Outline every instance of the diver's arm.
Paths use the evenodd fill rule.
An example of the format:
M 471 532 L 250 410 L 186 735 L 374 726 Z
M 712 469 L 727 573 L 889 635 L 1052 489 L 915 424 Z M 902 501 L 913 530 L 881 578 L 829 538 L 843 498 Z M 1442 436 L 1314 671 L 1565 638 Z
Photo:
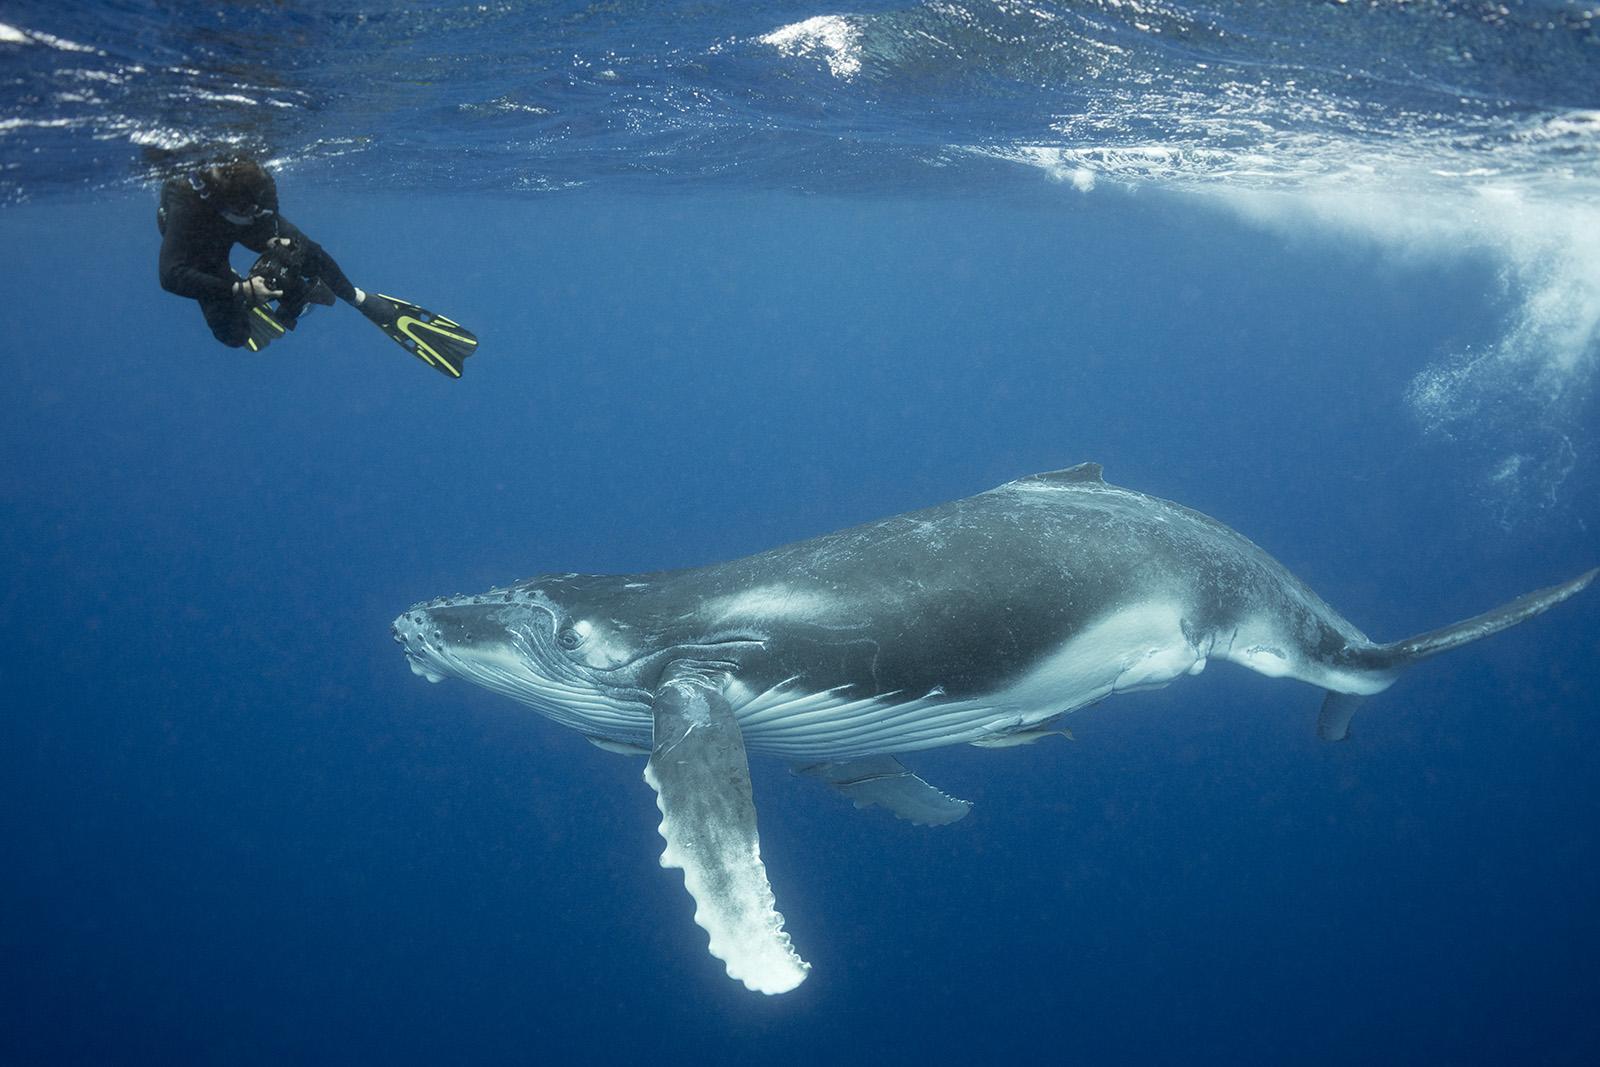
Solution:
M 221 277 L 193 265 L 189 260 L 190 232 L 192 225 L 181 210 L 170 211 L 159 257 L 159 281 L 164 290 L 189 299 L 221 299 L 233 295 L 234 279 Z
M 337 297 L 349 303 L 359 304 L 360 293 L 348 279 L 336 262 L 319 244 L 308 237 L 293 224 L 279 215 L 276 220 L 276 236 L 290 239 L 303 250 L 306 273 L 308 277 L 319 277 Z M 260 250 L 265 249 L 265 239 Z

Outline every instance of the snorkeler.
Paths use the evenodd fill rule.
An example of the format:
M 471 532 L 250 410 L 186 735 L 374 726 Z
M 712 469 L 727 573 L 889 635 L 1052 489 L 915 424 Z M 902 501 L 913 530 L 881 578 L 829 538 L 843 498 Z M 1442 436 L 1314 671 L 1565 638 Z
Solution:
M 402 300 L 357 289 L 325 250 L 279 214 L 276 181 L 258 160 L 241 156 L 167 181 L 162 187 L 157 222 L 163 238 L 159 260 L 160 285 L 167 291 L 197 301 L 214 336 L 224 345 L 258 351 L 293 328 L 310 303 L 333 305 L 335 297 L 352 305 L 410 353 L 450 377 L 461 377 L 462 361 L 477 348 L 476 336 L 452 321 Z M 230 267 L 229 255 L 235 243 L 261 254 L 247 276 L 241 277 Z

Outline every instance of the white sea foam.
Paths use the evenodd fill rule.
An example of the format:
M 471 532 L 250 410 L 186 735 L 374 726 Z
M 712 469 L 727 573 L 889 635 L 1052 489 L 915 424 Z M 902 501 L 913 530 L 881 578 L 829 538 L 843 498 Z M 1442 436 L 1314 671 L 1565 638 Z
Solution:
M 1351 190 L 1304 189 L 1292 194 L 1236 190 L 1221 194 L 1221 200 L 1247 220 L 1281 229 L 1335 232 L 1375 244 L 1396 257 L 1411 260 L 1487 254 L 1499 263 L 1512 310 L 1501 335 L 1474 349 L 1433 356 L 1414 376 L 1405 399 L 1426 433 L 1470 446 L 1481 466 L 1480 492 L 1505 524 L 1513 524 L 1532 511 L 1561 502 L 1561 487 L 1578 458 L 1573 439 L 1600 356 L 1600 207 L 1588 196 L 1552 197 L 1548 189 L 1497 180 L 1441 184 L 1428 191 L 1385 188 L 1379 181 Z
M 1032 166 L 1087 193 L 1101 180 L 1182 190 L 1256 225 L 1290 233 L 1320 232 L 1371 244 L 1398 260 L 1418 266 L 1468 255 L 1489 257 L 1499 265 L 1511 311 L 1501 335 L 1470 351 L 1416 354 L 1420 365 L 1405 398 L 1426 433 L 1473 445 L 1482 455 L 1481 491 L 1507 524 L 1560 499 L 1562 483 L 1576 462 L 1575 436 L 1581 407 L 1600 364 L 1600 185 L 1591 166 L 1600 155 L 1600 112 L 1582 110 L 1546 115 L 1497 131 L 1489 147 L 1423 136 L 1377 143 L 1327 134 L 1277 139 L 1271 151 L 1247 145 L 1234 150 L 1159 144 L 1080 147 L 1029 145 L 974 149 L 983 154 Z
M 41 31 L 22 29 L 0 22 L 0 44 L 22 44 L 26 45 L 39 44 L 62 51 L 102 55 L 106 55 L 102 50 Z
M 0 135 L 14 130 L 31 129 L 60 128 L 71 128 L 83 125 L 83 121 L 67 118 L 41 119 L 37 120 L 21 118 L 5 118 L 0 120 Z
M 773 47 L 786 56 L 814 55 L 823 58 L 834 76 L 848 80 L 860 72 L 862 65 L 860 30 L 844 15 L 822 15 L 778 28 L 760 37 L 760 42 Z

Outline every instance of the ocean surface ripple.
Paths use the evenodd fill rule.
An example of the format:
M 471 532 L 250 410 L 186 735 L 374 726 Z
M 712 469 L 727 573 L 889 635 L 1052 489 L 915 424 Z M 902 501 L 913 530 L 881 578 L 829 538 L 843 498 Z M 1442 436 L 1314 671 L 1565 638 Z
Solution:
M 660 193 L 687 186 L 884 196 L 992 196 L 1037 191 L 1043 174 L 1072 194 L 1107 187 L 1173 190 L 1268 227 L 1338 233 L 1405 257 L 1489 255 L 1503 268 L 1507 309 L 1503 335 L 1491 345 L 1437 357 L 1413 382 L 1407 398 L 1424 431 L 1466 443 L 1487 439 L 1485 487 L 1511 514 L 1552 501 L 1584 445 L 1578 411 L 1591 394 L 1600 323 L 1600 4 L 1553 0 L 1332 0 L 1328 2 L 1127 0 L 945 0 L 850 5 L 724 2 L 378 3 L 50 3 L 16 0 L 0 16 L 4 106 L 0 124 L 0 204 L 151 182 L 219 153 L 250 150 L 317 180 L 363 188 L 543 195 L 588 188 Z

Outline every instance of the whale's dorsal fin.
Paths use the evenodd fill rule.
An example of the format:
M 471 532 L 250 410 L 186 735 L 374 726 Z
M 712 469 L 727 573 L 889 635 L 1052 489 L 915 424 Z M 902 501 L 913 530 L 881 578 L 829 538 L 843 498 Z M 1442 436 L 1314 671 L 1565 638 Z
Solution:
M 1084 462 L 1068 468 L 1037 474 L 1026 480 L 1045 481 L 1068 483 L 1083 483 L 1087 482 L 1104 484 L 1102 465 L 1096 462 Z
M 655 791 L 662 818 L 659 829 L 666 843 L 660 864 L 684 870 L 685 884 L 696 905 L 694 921 L 708 932 L 710 954 L 725 962 L 728 975 L 760 993 L 775 994 L 794 989 L 806 976 L 809 966 L 795 953 L 778 911 L 760 854 L 752 792 L 744 744 L 732 709 L 723 691 L 727 674 L 681 662 L 670 664 L 653 696 L 653 748 L 644 777 Z
M 1012 487 L 1037 488 L 1041 487 L 1092 484 L 1105 485 L 1102 466 L 1095 462 L 1085 462 L 1074 466 L 1058 470 L 1039 473 L 1017 479 L 1001 488 Z
M 921 825 L 933 826 L 946 825 L 964 817 L 971 810 L 971 803 L 946 794 L 907 769 L 894 756 L 878 755 L 842 762 L 829 762 L 795 767 L 795 772 L 827 782 L 861 808 L 875 805 L 884 808 L 899 818 Z

